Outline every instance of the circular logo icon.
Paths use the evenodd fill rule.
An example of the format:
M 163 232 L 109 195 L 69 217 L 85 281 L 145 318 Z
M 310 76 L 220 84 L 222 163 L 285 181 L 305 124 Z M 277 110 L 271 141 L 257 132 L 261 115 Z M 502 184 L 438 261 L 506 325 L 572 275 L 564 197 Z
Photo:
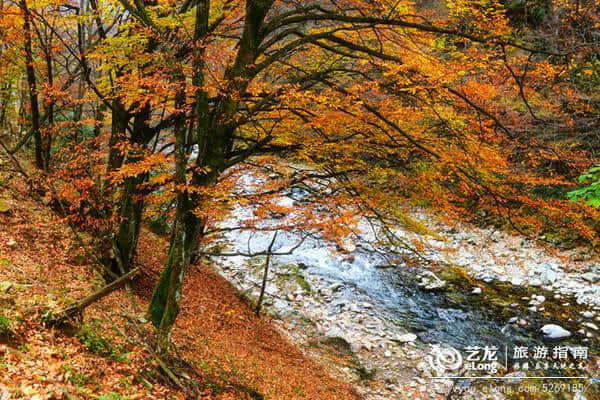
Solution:
M 454 371 L 458 370 L 462 366 L 463 362 L 462 356 L 458 350 L 452 347 L 445 347 L 443 348 L 437 345 L 434 345 L 431 354 L 427 356 L 428 361 L 432 369 L 442 372 L 443 371 Z

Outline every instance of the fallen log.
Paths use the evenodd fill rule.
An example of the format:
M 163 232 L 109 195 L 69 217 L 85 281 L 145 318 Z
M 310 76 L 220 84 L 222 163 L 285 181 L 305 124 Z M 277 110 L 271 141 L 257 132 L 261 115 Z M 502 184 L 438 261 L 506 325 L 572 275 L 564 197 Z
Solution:
M 90 305 L 111 293 L 115 290 L 124 285 L 137 274 L 140 270 L 138 267 L 119 277 L 110 283 L 86 297 L 78 301 L 55 314 L 49 319 L 54 324 L 59 324 L 82 314 L 85 309 Z

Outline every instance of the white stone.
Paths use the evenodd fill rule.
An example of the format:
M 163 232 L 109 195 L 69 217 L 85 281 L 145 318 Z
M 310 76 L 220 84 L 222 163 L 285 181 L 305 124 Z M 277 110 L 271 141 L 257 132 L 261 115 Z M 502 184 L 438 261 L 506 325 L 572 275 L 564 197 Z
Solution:
M 563 328 L 560 326 L 553 324 L 546 324 L 548 325 L 544 325 L 541 329 L 541 332 L 548 338 L 552 339 L 556 339 L 565 338 L 571 336 L 571 333 L 567 330 Z
M 585 318 L 590 319 L 594 317 L 595 315 L 595 313 L 591 311 L 586 311 L 581 313 L 581 315 Z
M 405 333 L 407 334 L 399 335 L 397 336 L 395 340 L 402 343 L 413 342 L 416 340 L 417 340 L 417 335 L 416 335 L 412 333 Z
M 542 282 L 539 278 L 535 278 L 531 280 L 530 283 L 531 286 L 536 287 L 542 286 L 543 283 Z
M 594 330 L 598 330 L 599 329 L 597 325 L 593 323 L 589 322 L 586 322 L 582 324 L 584 326 Z

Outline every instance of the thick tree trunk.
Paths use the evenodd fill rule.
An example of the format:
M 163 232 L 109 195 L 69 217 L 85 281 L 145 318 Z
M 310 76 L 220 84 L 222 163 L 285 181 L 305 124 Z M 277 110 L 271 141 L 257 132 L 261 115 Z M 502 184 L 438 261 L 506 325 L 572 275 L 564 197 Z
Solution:
M 196 244 L 200 230 L 199 220 L 193 212 L 196 203 L 191 194 L 186 190 L 187 148 L 186 142 L 185 113 L 181 111 L 174 128 L 175 142 L 175 181 L 178 188 L 176 200 L 176 216 L 171 241 L 169 254 L 162 273 L 153 294 L 149 307 L 150 318 L 157 330 L 157 346 L 159 351 L 163 353 L 168 352 L 170 333 L 179 309 L 184 274 L 190 263 L 192 253 Z M 185 79 L 182 72 L 179 70 L 174 73 L 174 80 L 182 85 L 177 94 L 175 102 L 177 110 L 182 110 L 185 102 Z
M 34 140 L 36 167 L 40 169 L 46 169 L 44 158 L 43 146 L 40 128 L 40 118 L 38 98 L 37 87 L 34 66 L 31 32 L 31 15 L 26 0 L 21 0 L 20 6 L 24 14 L 24 21 L 23 25 L 25 41 L 24 47 L 26 66 L 26 72 L 28 84 L 29 96 L 31 112 L 31 120 Z
M 140 228 L 144 206 L 144 202 L 139 195 L 138 190 L 139 185 L 145 180 L 146 175 L 136 177 L 126 178 L 122 189 L 120 206 L 119 207 L 119 216 L 120 220 L 118 229 L 113 240 L 113 248 L 114 258 L 110 269 L 119 276 L 131 270 L 138 241 Z
M 42 137 L 43 151 L 43 155 L 46 169 L 50 169 L 51 151 L 53 137 L 50 129 L 48 129 L 45 137 Z M 45 59 L 47 71 L 48 86 L 53 86 L 54 81 L 53 78 L 53 61 L 50 53 L 50 49 L 46 47 L 45 52 Z M 47 127 L 52 128 L 55 119 L 54 114 L 55 108 L 54 101 L 50 101 L 45 111 L 47 122 L 48 120 Z
M 149 315 L 157 331 L 157 344 L 160 352 L 168 352 L 170 333 L 178 312 L 184 274 L 190 263 L 191 257 L 204 224 L 193 212 L 202 203 L 202 199 L 186 191 L 187 149 L 184 114 L 175 126 L 175 184 L 181 188 L 177 194 L 177 205 L 176 218 L 169 255 L 149 306 Z M 192 184 L 197 187 L 206 187 L 214 184 L 220 174 L 226 167 L 228 154 L 231 148 L 235 126 L 232 122 L 238 107 L 238 101 L 230 96 L 225 96 L 217 106 L 209 119 L 207 95 L 203 90 L 197 90 L 194 110 L 196 135 L 199 153 L 196 163 L 199 168 L 210 172 L 201 174 L 193 174 Z M 255 60 L 257 47 L 260 41 L 259 34 L 260 28 L 269 9 L 273 5 L 273 0 L 255 0 L 246 2 L 246 15 L 242 37 L 234 65 L 225 73 L 232 92 L 244 92 L 248 79 L 237 78 L 248 78 L 247 69 Z M 209 0 L 198 0 L 196 7 L 196 15 L 194 39 L 201 42 L 208 30 Z M 196 87 L 201 87 L 204 80 L 204 55 L 201 45 L 195 53 L 194 70 L 192 81 Z M 181 109 L 185 101 L 185 92 L 181 90 L 176 99 L 176 109 Z M 184 82 L 183 74 L 179 72 L 174 74 L 180 82 Z
M 119 227 L 114 237 L 112 247 L 114 255 L 110 269 L 118 275 L 128 272 L 132 267 L 138 240 L 143 211 L 145 206 L 145 202 L 143 196 L 139 189 L 141 184 L 146 180 L 148 174 L 144 174 L 126 178 L 122 186 L 120 196 L 120 203 L 118 207 Z M 131 139 L 135 145 L 145 146 L 147 138 L 145 131 L 150 114 L 150 108 L 148 104 L 135 114 Z M 127 163 L 139 161 L 143 154 L 137 154 L 134 149 L 128 156 Z
M 183 188 L 188 184 L 186 179 L 188 142 L 186 139 L 185 114 L 183 110 L 174 127 L 175 143 L 175 161 L 176 165 L 175 182 L 180 188 L 177 194 L 176 218 L 171 239 L 169 255 L 158 283 L 154 291 L 148 311 L 151 319 L 157 330 L 157 346 L 159 351 L 163 353 L 168 352 L 171 330 L 178 314 L 184 275 L 191 261 L 202 227 L 202 223 L 193 212 L 198 204 L 198 198 Z M 194 138 L 200 146 L 200 153 L 204 152 L 200 140 L 206 133 L 208 125 L 208 104 L 206 92 L 200 88 L 204 81 L 204 75 L 203 48 L 199 46 L 195 53 L 194 70 L 192 82 L 197 88 L 196 96 L 196 103 L 194 109 L 196 134 Z M 198 0 L 196 7 L 196 17 L 194 31 L 194 40 L 200 45 L 207 31 L 210 5 L 210 0 Z M 185 88 L 181 87 L 175 100 L 176 108 L 182 110 L 185 103 Z M 186 79 L 179 69 L 174 75 L 174 79 L 184 85 Z M 194 175 L 195 184 L 199 178 Z
M 183 200 L 177 207 L 177 218 L 172 237 L 169 254 L 162 273 L 153 294 L 149 307 L 150 318 L 157 330 L 157 347 L 161 353 L 166 353 L 168 349 L 171 330 L 179 311 L 184 275 L 190 263 L 191 257 L 197 241 L 199 232 L 199 221 L 193 214 L 188 200 Z
M 130 115 L 120 102 L 117 100 L 112 101 L 112 111 L 111 134 L 109 141 L 109 150 L 108 171 L 112 171 L 121 167 L 124 159 L 123 155 L 117 147 L 118 143 L 126 139 L 126 133 L 127 127 L 130 117 Z

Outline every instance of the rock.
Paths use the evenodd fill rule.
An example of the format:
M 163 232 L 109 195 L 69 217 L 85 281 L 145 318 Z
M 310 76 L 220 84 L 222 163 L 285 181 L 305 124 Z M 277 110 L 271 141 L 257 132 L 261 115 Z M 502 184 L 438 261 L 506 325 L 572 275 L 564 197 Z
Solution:
M 594 330 L 598 330 L 599 329 L 597 325 L 593 323 L 589 322 L 585 322 L 585 323 L 581 324 L 586 327 Z
M 558 273 L 554 270 L 552 265 L 548 263 L 547 263 L 545 264 L 544 265 L 544 269 L 545 268 L 541 276 L 541 279 L 544 285 L 547 285 L 552 284 L 557 281 L 558 277 Z
M 439 279 L 435 274 L 430 271 L 424 271 L 424 273 L 420 276 L 420 280 L 418 284 L 421 287 L 427 290 L 433 290 L 440 289 L 446 286 L 446 281 Z
M 571 333 L 567 330 L 558 325 L 552 324 L 549 324 L 545 325 L 541 328 L 541 332 L 547 337 L 545 338 L 554 339 L 558 339 L 565 338 L 571 336 Z
M 584 318 L 589 319 L 593 318 L 595 315 L 595 313 L 591 311 L 584 311 L 586 312 L 582 312 L 581 314 Z
M 363 346 L 359 343 L 351 343 L 350 346 L 351 351 L 355 354 L 359 353 Z
M 337 327 L 332 327 L 325 332 L 325 336 L 329 338 L 338 338 L 343 336 L 343 332 Z
M 328 289 L 333 293 L 337 292 L 338 290 L 344 286 L 344 284 L 339 282 L 337 282 L 330 285 L 329 285 L 327 289 Z
M 11 238 L 6 242 L 7 246 L 11 248 L 15 248 L 17 245 L 17 241 L 16 243 L 15 239 Z
M 600 277 L 598 273 L 592 272 L 588 272 L 581 275 L 581 278 L 591 283 L 595 283 L 599 281 L 600 281 Z
M 530 281 L 530 286 L 537 287 L 542 286 L 543 282 L 539 278 L 535 278 Z
M 523 284 L 523 279 L 519 277 L 515 277 L 510 280 L 511 284 L 515 286 L 519 286 Z
M 412 342 L 413 342 L 417 340 L 417 335 L 416 335 L 412 333 L 405 333 L 407 334 L 399 335 L 393 340 L 403 343 Z
M 482 289 L 479 287 L 477 287 L 472 290 L 471 294 L 478 295 L 482 293 Z
M 508 323 L 512 323 L 511 324 L 516 322 L 518 321 L 518 317 L 513 317 L 509 319 L 508 322 Z
M 350 303 L 349 310 L 352 312 L 359 313 L 360 311 L 360 309 L 357 304 L 353 303 L 351 305 Z

